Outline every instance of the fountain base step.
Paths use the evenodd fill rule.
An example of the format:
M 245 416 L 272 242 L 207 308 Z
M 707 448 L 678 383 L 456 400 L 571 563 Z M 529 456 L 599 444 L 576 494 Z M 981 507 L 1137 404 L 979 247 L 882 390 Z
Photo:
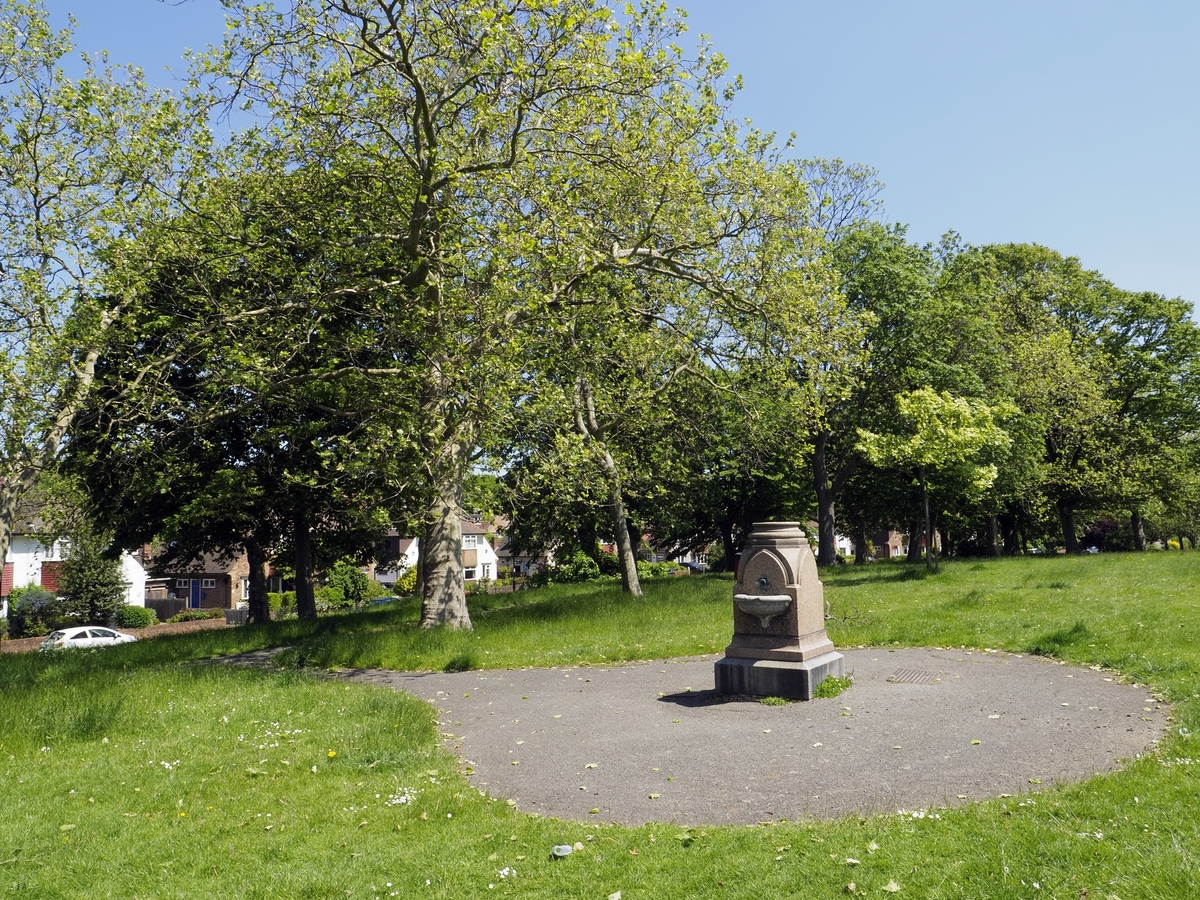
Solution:
M 771 696 L 799 700 L 809 700 L 820 683 L 827 677 L 843 675 L 843 654 L 836 652 L 829 652 L 802 662 L 791 662 L 775 660 L 725 657 L 715 663 L 716 691 L 722 694 L 761 697 Z

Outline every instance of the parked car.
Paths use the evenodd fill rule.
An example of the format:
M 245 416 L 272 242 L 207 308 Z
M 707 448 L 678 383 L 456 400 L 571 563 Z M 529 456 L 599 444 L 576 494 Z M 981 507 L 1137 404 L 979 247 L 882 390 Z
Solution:
M 690 574 L 704 574 L 707 570 L 707 566 L 703 564 L 691 562 L 686 562 L 681 564 Z
M 42 651 L 66 649 L 86 649 L 104 647 L 133 642 L 138 639 L 133 635 L 100 626 L 92 626 L 72 627 L 56 631 L 47 636 L 39 646 Z

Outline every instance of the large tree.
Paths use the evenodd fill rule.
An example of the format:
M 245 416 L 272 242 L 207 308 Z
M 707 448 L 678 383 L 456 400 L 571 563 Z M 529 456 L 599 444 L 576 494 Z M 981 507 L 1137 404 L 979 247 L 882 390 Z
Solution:
M 61 62 L 71 51 L 71 29 L 53 30 L 42 2 L 0 0 L 0 561 L 6 555 L 20 498 L 34 488 L 42 474 L 54 465 L 64 439 L 93 382 L 95 365 L 123 287 L 107 279 L 103 258 L 111 238 L 131 228 L 162 202 L 183 123 L 174 102 L 145 88 L 139 72 L 86 61 L 84 74 L 75 80 L 66 75 Z
M 259 168 L 285 172 L 300 164 L 318 166 L 343 179 L 360 225 L 349 246 L 378 260 L 373 286 L 360 281 L 357 300 L 373 292 L 396 318 L 378 330 L 383 347 L 398 348 L 397 333 L 412 341 L 410 358 L 393 370 L 422 384 L 414 437 L 420 452 L 420 477 L 411 483 L 415 519 L 422 528 L 423 624 L 470 627 L 462 577 L 459 517 L 464 479 L 476 454 L 496 443 L 499 422 L 494 410 L 508 408 L 528 390 L 526 337 L 560 309 L 595 301 L 587 287 L 599 272 L 634 268 L 687 283 L 707 282 L 737 259 L 723 244 L 748 228 L 737 196 L 742 183 L 757 176 L 758 145 L 743 148 L 724 114 L 723 62 L 704 48 L 691 60 L 673 45 L 683 25 L 654 4 L 620 17 L 590 0 L 503 3 L 496 0 L 306 0 L 279 10 L 239 0 L 229 3 L 239 24 L 222 51 L 209 58 L 209 72 L 227 84 L 231 98 L 263 117 Z M 370 373 L 386 379 L 386 366 Z
M 295 573 L 299 614 L 316 616 L 312 572 L 346 555 L 369 556 L 387 526 L 386 510 L 399 507 L 398 460 L 413 457 L 402 426 L 415 386 L 394 378 L 372 385 L 362 371 L 393 362 L 376 345 L 379 317 L 370 304 L 343 302 L 363 277 L 363 263 L 327 253 L 327 242 L 347 221 L 339 214 L 337 181 L 318 171 L 298 171 L 279 177 L 211 178 L 198 186 L 188 213 L 158 222 L 125 247 L 119 265 L 137 270 L 97 371 L 97 385 L 69 447 L 68 462 L 89 487 L 94 512 L 127 547 L 157 541 L 162 561 L 185 561 L 202 553 L 246 551 L 251 563 L 251 619 L 266 619 L 264 562 L 287 551 Z

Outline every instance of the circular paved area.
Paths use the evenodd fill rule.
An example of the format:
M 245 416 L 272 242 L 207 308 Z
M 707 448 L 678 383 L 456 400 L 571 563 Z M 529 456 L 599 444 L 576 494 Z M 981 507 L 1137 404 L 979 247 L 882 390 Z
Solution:
M 914 810 L 1036 790 L 1112 770 L 1152 746 L 1165 730 L 1170 710 L 1141 687 L 1120 684 L 1111 673 L 1070 667 L 1037 657 L 951 649 L 845 650 L 845 670 L 853 675 L 853 686 L 837 698 L 774 706 L 748 700 L 727 700 L 714 693 L 713 657 L 660 661 L 608 668 L 566 668 L 418 674 L 365 670 L 339 672 L 336 677 L 388 685 L 434 704 L 450 747 L 461 755 L 474 784 L 494 796 L 512 799 L 519 809 L 565 819 L 637 823 L 673 821 L 683 825 L 747 823 Z

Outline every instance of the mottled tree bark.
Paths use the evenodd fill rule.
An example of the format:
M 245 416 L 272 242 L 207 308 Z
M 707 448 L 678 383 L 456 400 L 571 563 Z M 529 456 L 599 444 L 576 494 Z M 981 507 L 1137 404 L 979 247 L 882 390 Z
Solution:
M 462 541 L 460 511 L 460 498 L 463 479 L 452 472 L 443 474 L 432 507 L 428 510 L 426 526 L 420 547 L 420 563 L 424 578 L 422 597 L 421 627 L 427 628 L 443 626 L 467 629 L 472 627 L 467 607 L 462 559 Z
M 736 546 L 733 534 L 733 521 L 726 521 L 721 523 L 721 533 L 724 557 L 723 562 L 723 570 L 727 572 L 734 572 L 736 568 Z
M 817 436 L 814 446 L 813 468 L 814 474 L 814 488 L 817 500 L 818 526 L 818 544 L 817 563 L 822 566 L 832 565 L 836 563 L 836 496 L 829 478 L 825 458 L 825 450 L 829 436 L 829 432 L 821 432 Z

